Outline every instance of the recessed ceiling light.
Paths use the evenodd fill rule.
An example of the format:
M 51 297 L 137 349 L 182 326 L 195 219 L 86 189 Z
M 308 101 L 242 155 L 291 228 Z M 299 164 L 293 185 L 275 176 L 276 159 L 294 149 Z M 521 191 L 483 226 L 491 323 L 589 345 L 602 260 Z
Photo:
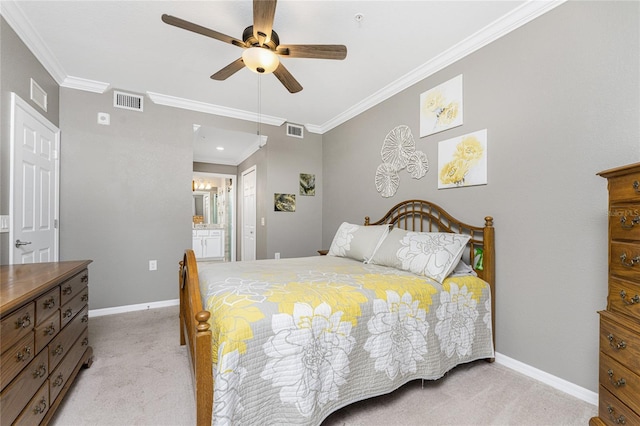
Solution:
M 219 146 L 215 148 L 219 151 L 223 151 L 224 149 L 224 147 L 220 146 Z

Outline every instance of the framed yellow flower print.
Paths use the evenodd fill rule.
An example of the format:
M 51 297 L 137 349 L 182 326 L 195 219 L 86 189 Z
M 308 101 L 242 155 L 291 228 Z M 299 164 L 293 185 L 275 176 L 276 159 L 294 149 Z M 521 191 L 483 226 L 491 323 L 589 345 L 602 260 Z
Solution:
M 476 132 L 439 142 L 438 151 L 438 189 L 461 187 L 466 186 L 483 185 L 487 184 L 487 128 Z
M 420 137 L 424 137 L 436 133 L 459 126 L 463 124 L 463 75 L 458 75 L 450 80 L 425 92 L 420 95 Z

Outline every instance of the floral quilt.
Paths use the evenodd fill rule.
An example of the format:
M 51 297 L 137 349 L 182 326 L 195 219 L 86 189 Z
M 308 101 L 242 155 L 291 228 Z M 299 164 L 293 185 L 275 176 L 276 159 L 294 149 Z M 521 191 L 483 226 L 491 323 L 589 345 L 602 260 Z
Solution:
M 218 425 L 319 425 L 329 414 L 350 403 L 389 392 L 414 379 L 438 379 L 458 364 L 494 356 L 491 326 L 491 297 L 488 284 L 475 276 L 449 277 L 441 284 L 427 278 L 393 268 L 363 263 L 346 258 L 326 256 L 224 263 L 202 262 L 198 264 L 201 291 L 205 308 L 212 313 L 211 320 L 214 385 L 213 424 Z

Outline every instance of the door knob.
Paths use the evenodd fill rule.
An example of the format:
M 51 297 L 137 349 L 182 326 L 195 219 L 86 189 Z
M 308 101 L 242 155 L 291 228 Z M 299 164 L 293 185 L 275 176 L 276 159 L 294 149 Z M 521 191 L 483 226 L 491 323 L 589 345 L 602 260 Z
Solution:
M 18 248 L 21 246 L 31 244 L 31 242 L 21 242 L 18 238 L 15 243 L 15 247 Z

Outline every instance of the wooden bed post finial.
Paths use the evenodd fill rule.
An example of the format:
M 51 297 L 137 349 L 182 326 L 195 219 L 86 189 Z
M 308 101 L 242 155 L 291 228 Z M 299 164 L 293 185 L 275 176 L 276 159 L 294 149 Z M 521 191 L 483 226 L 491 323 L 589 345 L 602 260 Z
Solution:
M 209 320 L 210 316 L 210 312 L 208 311 L 201 311 L 196 314 L 196 319 L 198 322 L 198 326 L 197 324 L 196 329 L 200 332 L 204 332 L 208 331 L 210 326 L 207 321 Z
M 366 216 L 364 221 L 364 225 L 367 226 L 369 226 L 370 222 L 370 217 L 368 216 Z
M 488 226 L 493 226 L 493 218 L 492 216 L 489 216 L 485 217 L 485 226 L 490 227 Z

